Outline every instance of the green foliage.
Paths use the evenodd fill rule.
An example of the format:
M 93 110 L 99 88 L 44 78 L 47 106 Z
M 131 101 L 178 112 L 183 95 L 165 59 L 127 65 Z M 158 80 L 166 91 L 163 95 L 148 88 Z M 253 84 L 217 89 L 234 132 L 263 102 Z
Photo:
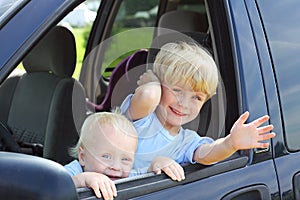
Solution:
M 74 28 L 72 31 L 75 37 L 76 42 L 77 58 L 76 66 L 75 71 L 73 75 L 73 78 L 79 79 L 80 73 L 81 68 L 84 56 L 87 43 L 91 28 L 91 26 L 87 26 L 89 27 L 81 28 Z

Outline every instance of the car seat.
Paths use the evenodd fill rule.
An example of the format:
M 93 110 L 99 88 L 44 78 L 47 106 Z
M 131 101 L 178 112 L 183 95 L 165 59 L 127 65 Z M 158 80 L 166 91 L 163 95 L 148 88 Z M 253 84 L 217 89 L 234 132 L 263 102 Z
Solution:
M 66 27 L 56 26 L 43 38 L 39 42 L 29 53 L 23 61 L 23 66 L 27 72 L 21 76 L 16 76 L 7 78 L 0 87 L 0 107 L 1 113 L 0 120 L 12 134 L 15 140 L 21 147 L 22 152 L 28 153 L 39 154 L 36 150 L 43 146 L 41 156 L 53 160 L 62 164 L 66 164 L 73 159 L 68 154 L 68 148 L 76 144 L 79 134 L 79 130 L 86 116 L 85 93 L 81 84 L 72 77 L 75 68 L 76 60 L 76 49 L 74 36 Z
M 114 69 L 110 77 L 108 87 L 104 98 L 102 102 L 98 105 L 91 102 L 87 99 L 87 105 L 90 111 L 94 112 L 109 111 L 116 106 L 120 106 L 122 102 L 129 93 L 133 93 L 137 85 L 137 78 L 146 70 L 145 65 L 147 60 L 148 50 L 142 49 L 135 52 L 121 61 Z
M 165 29 L 169 29 L 174 30 L 180 32 L 201 32 L 206 33 L 208 30 L 208 23 L 206 14 L 188 10 L 175 10 L 163 14 L 160 18 L 158 22 L 158 28 L 164 28 L 162 29 L 157 29 L 155 37 L 159 35 L 165 34 L 164 33 Z

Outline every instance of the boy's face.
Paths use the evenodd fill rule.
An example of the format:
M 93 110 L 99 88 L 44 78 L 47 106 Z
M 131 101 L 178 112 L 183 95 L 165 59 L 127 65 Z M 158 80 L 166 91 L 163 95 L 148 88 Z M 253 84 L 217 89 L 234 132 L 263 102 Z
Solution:
M 201 92 L 194 92 L 190 86 L 182 84 L 174 85 L 162 84 L 162 94 L 160 104 L 157 109 L 156 112 L 159 119 L 166 129 L 172 132 L 172 129 L 177 130 L 180 126 L 189 122 L 196 118 L 199 113 L 201 108 L 206 100 L 207 95 Z
M 113 180 L 128 177 L 134 161 L 134 157 L 136 149 L 137 143 L 137 138 L 131 135 L 125 134 L 121 131 L 114 128 L 111 124 L 106 124 L 101 127 L 101 133 L 93 134 L 92 133 L 93 137 L 86 142 L 84 148 L 80 147 L 78 151 L 78 155 L 81 166 L 83 166 L 84 171 L 96 172 L 101 173 L 106 175 Z M 99 127 L 98 129 L 95 131 L 99 131 Z

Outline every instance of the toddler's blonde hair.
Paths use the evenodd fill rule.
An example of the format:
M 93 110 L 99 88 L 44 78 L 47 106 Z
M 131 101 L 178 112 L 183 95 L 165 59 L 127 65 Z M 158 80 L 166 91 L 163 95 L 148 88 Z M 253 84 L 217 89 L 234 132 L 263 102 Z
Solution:
M 92 137 L 96 134 L 103 134 L 101 128 L 104 124 L 108 124 L 112 125 L 113 128 L 119 132 L 121 132 L 137 139 L 137 133 L 131 121 L 128 120 L 121 112 L 119 108 L 115 108 L 112 112 L 102 112 L 94 113 L 87 117 L 83 124 L 80 135 L 79 139 L 75 147 L 70 148 L 69 151 L 70 156 L 75 157 L 73 158 L 78 158 L 78 150 L 80 146 L 83 147 L 85 142 L 89 140 L 94 138 Z M 102 141 L 98 141 L 100 146 Z

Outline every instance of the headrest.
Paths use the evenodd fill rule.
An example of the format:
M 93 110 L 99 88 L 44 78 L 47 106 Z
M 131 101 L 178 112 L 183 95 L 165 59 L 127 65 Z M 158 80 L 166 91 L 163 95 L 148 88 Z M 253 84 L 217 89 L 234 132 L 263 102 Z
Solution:
M 58 76 L 63 77 L 71 77 L 74 71 L 76 62 L 76 52 L 75 39 L 73 35 L 67 28 L 60 26 L 56 26 L 43 38 L 41 40 L 31 51 L 25 58 L 23 61 L 23 65 L 28 73 L 35 72 L 40 72 L 44 71 L 51 72 Z
M 197 32 L 207 32 L 208 28 L 208 25 L 207 18 L 206 14 L 202 14 L 197 12 L 191 11 L 179 10 L 175 10 L 177 11 L 171 11 L 166 13 L 161 16 L 158 23 L 158 27 L 170 29 L 181 32 L 192 32 L 190 31 Z M 160 35 L 165 33 L 161 32 L 162 31 L 163 31 L 163 29 L 159 30 L 157 30 L 157 35 Z
M 180 33 L 182 32 L 173 31 L 169 29 L 160 29 L 165 33 L 162 35 L 160 35 L 154 38 L 152 42 L 151 46 L 149 50 L 147 61 L 148 64 L 153 64 L 156 56 L 159 51 L 163 45 L 167 43 L 174 42 L 176 43 L 181 41 L 189 43 L 195 43 L 200 45 L 210 52 L 211 52 L 211 45 L 210 38 L 209 34 L 205 33 L 197 32 L 186 32 Z

